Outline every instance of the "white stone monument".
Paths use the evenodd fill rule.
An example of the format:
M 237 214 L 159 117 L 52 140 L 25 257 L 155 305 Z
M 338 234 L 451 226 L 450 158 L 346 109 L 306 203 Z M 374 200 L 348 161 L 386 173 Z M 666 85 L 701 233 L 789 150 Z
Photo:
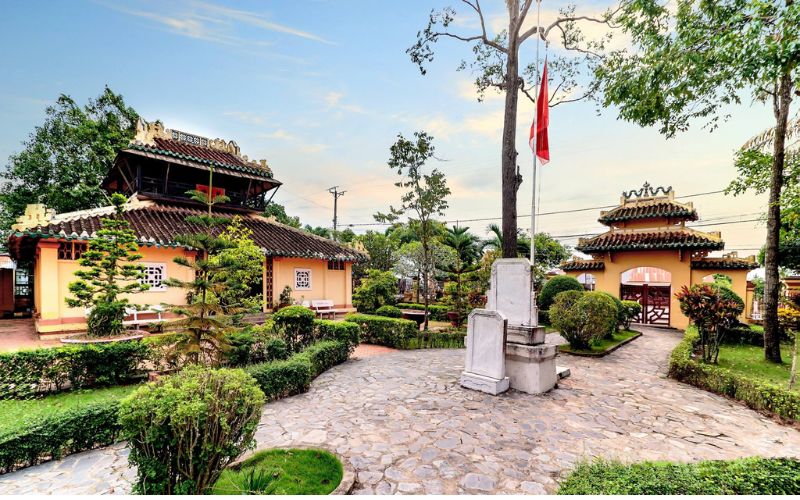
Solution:
M 506 374 L 509 378 L 511 387 L 522 392 L 537 394 L 553 389 L 557 381 L 555 358 L 557 346 L 545 344 L 545 329 L 538 326 L 538 318 L 533 292 L 530 260 L 522 258 L 514 259 L 498 259 L 493 263 L 487 303 L 487 309 L 499 311 L 508 318 L 508 327 L 506 353 Z
M 461 376 L 460 383 L 464 387 L 496 395 L 508 390 L 510 381 L 506 374 L 506 337 L 508 321 L 501 312 L 482 309 L 475 309 L 470 314 L 468 318 L 467 350 L 464 371 Z

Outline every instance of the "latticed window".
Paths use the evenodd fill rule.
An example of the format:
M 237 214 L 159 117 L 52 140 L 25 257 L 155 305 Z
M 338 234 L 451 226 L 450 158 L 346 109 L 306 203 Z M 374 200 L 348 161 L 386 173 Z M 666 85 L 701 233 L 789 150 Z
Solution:
M 333 260 L 329 260 L 327 265 L 327 269 L 330 270 L 345 270 L 345 262 L 343 261 Z
M 311 278 L 311 269 L 295 269 L 295 290 L 311 290 L 312 285 Z
M 87 249 L 87 244 L 79 242 L 60 242 L 58 250 L 58 260 L 79 260 L 83 254 Z
M 141 283 L 150 285 L 149 290 L 165 290 L 167 286 L 162 283 L 166 278 L 166 265 L 158 263 L 146 263 L 142 264 L 144 268 L 143 272 L 144 276 L 140 281 Z

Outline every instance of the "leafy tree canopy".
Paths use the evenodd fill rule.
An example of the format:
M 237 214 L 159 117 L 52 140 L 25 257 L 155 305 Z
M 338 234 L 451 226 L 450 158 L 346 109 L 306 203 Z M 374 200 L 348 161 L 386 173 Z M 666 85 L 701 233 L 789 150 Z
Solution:
M 282 205 L 273 201 L 268 204 L 264 211 L 264 215 L 268 217 L 273 217 L 280 223 L 296 228 L 301 228 L 301 223 L 299 217 L 295 216 L 289 216 L 286 212 L 284 205 Z

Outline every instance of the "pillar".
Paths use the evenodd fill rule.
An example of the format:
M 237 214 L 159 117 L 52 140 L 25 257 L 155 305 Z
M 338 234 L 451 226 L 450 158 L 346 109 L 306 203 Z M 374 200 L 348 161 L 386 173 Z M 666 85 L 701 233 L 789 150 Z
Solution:
M 56 241 L 40 241 L 37 246 L 39 262 L 38 271 L 39 271 L 38 282 L 39 286 L 34 288 L 34 293 L 39 295 L 39 308 L 38 312 L 42 320 L 58 319 L 60 316 L 60 303 L 63 299 L 60 295 L 58 269 L 58 253 L 59 243 Z

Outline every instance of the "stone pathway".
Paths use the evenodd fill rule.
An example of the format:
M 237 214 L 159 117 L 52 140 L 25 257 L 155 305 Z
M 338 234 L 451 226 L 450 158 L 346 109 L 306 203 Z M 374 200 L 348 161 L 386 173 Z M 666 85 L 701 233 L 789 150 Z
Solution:
M 561 356 L 559 364 L 569 366 L 573 373 L 553 393 L 537 397 L 511 391 L 497 398 L 463 389 L 458 384 L 464 350 L 403 351 L 380 356 L 352 360 L 319 376 L 308 393 L 266 405 L 257 435 L 259 446 L 299 444 L 325 446 L 335 450 L 353 465 L 358 475 L 357 493 L 554 493 L 559 477 L 579 461 L 596 455 L 633 462 L 646 459 L 688 461 L 760 455 L 800 456 L 800 432 L 778 424 L 724 398 L 664 378 L 668 354 L 679 340 L 679 333 L 647 329 L 643 337 L 602 359 Z M 75 494 L 128 491 L 131 475 L 122 444 L 0 476 L 0 494 L 39 493 Z

